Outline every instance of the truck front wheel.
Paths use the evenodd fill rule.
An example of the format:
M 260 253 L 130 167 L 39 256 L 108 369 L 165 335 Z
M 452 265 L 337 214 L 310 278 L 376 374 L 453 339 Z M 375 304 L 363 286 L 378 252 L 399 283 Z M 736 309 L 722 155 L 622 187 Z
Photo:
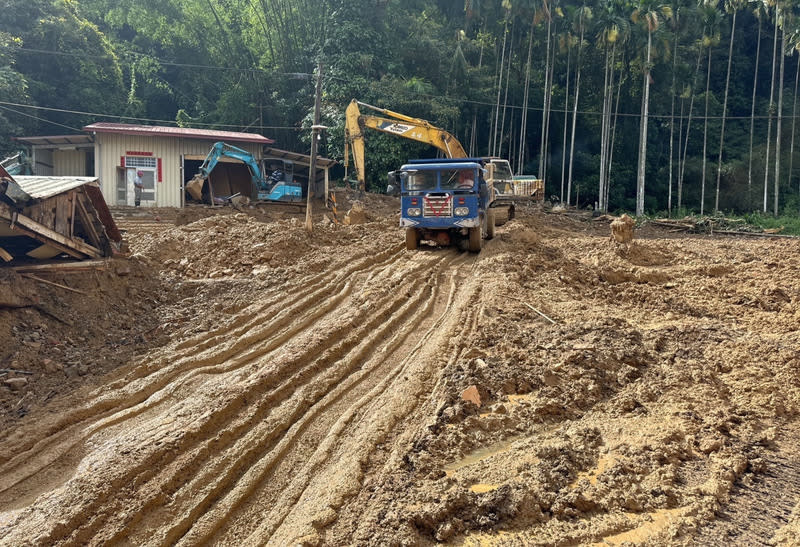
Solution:
M 416 228 L 406 228 L 406 250 L 417 250 L 419 246 L 420 238 L 419 233 Z
M 478 227 L 469 228 L 469 235 L 468 250 L 471 252 L 480 252 L 482 247 L 482 230 L 481 226 L 476 226 Z

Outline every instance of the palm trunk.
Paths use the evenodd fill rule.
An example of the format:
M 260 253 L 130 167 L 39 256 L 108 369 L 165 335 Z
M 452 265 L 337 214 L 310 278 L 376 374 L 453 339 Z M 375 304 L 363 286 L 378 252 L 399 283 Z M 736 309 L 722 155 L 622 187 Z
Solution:
M 571 135 L 570 154 L 567 182 L 567 205 L 569 205 L 570 201 L 572 182 L 572 176 L 574 155 L 575 137 L 576 130 L 577 108 L 579 98 L 580 84 L 580 66 L 579 64 L 576 74 L 576 87 L 573 107 Z
M 699 73 L 700 66 L 702 55 L 702 50 L 699 49 L 695 73 L 693 80 L 691 91 L 690 107 L 688 116 L 686 133 L 684 139 L 684 145 L 678 181 L 678 208 L 680 208 L 682 204 L 682 191 L 689 140 L 695 95 L 694 91 L 696 86 L 697 77 Z
M 499 157 L 503 155 L 502 151 L 504 138 L 506 114 L 508 103 L 508 95 L 510 78 L 511 64 L 514 56 L 509 53 L 509 57 L 508 61 L 505 87 L 502 113 L 500 125 L 499 137 L 499 141 L 495 155 Z M 514 51 L 513 49 L 514 28 L 512 24 L 511 39 L 509 46 L 509 52 Z
M 777 56 L 777 39 L 779 30 L 777 16 L 778 10 L 778 6 L 776 1 L 775 12 L 776 10 L 775 27 L 773 50 L 773 57 L 771 78 L 770 99 L 769 103 L 768 120 L 767 145 L 766 149 L 765 160 L 764 192 L 763 195 L 763 212 L 767 213 L 768 193 L 768 185 L 769 163 L 772 123 L 772 116 L 774 101 L 774 94 L 775 76 Z
M 758 77 L 758 68 L 760 53 L 760 46 L 762 30 L 762 21 L 759 16 L 757 44 L 757 49 L 755 63 L 753 86 L 751 109 L 750 130 L 749 164 L 748 171 L 748 207 L 752 209 L 752 174 L 753 152 L 754 128 L 756 96 Z
M 548 13 L 547 37 L 546 44 L 546 57 L 545 76 L 543 100 L 542 125 L 540 144 L 540 151 L 538 177 L 543 180 L 544 174 L 544 158 L 546 143 L 546 129 L 547 115 L 548 93 L 548 81 L 550 69 L 549 64 L 550 64 L 551 30 L 551 18 Z
M 612 110 L 611 105 L 614 100 L 614 92 L 615 72 L 614 67 L 616 55 L 616 44 L 612 47 L 611 58 L 611 62 L 609 78 L 609 109 L 608 120 L 606 130 L 606 163 L 602 212 L 607 212 L 608 208 L 608 188 L 610 184 L 611 163 L 613 140 L 611 135 L 612 117 Z M 616 103 L 617 109 L 619 102 L 619 93 L 621 90 L 621 85 L 617 92 Z
M 707 70 L 707 83 L 705 93 L 705 114 L 703 138 L 702 167 L 701 189 L 700 210 L 700 215 L 704 214 L 705 185 L 706 181 L 706 163 L 708 116 L 708 108 L 710 88 L 711 56 L 711 45 L 708 49 Z
M 673 170 L 674 156 L 674 124 L 675 102 L 676 68 L 678 36 L 676 31 L 674 42 L 673 53 L 672 76 L 671 99 L 670 129 L 669 160 L 669 172 L 668 195 L 668 217 L 671 217 L 672 207 Z M 676 28 L 677 26 L 677 14 L 676 16 Z
M 490 140 L 490 147 L 489 155 L 494 155 L 497 139 L 497 135 L 498 121 L 500 109 L 500 102 L 503 80 L 503 68 L 505 60 L 506 41 L 508 32 L 508 20 L 506 19 L 504 27 L 503 37 L 503 41 L 501 57 L 499 68 L 498 87 L 495 111 L 495 117 L 493 126 L 492 137 Z
M 569 106 L 568 102 L 569 98 L 570 71 L 571 57 L 571 46 L 568 44 L 568 58 L 566 76 L 565 97 L 564 120 L 563 134 L 562 153 L 561 176 L 560 198 L 563 203 L 564 195 L 565 177 L 566 159 L 567 135 L 568 131 L 568 112 Z
M 607 150 L 607 133 L 608 117 L 610 105 L 609 100 L 609 51 L 607 47 L 605 53 L 604 76 L 604 85 L 603 108 L 601 123 L 601 139 L 600 162 L 600 168 L 598 192 L 598 207 L 602 212 L 603 198 L 605 187 L 606 156 Z
M 473 109 L 473 113 L 471 131 L 470 136 L 469 153 L 472 157 L 476 152 L 478 143 L 477 140 L 477 109 Z M 483 46 L 481 46 L 480 51 L 478 65 L 479 72 L 482 66 L 482 61 L 484 50 Z M 485 30 L 485 25 L 483 26 L 484 30 Z
M 549 137 L 552 105 L 552 85 L 554 74 L 556 52 L 557 48 L 553 46 L 552 57 L 550 63 L 550 72 L 548 80 L 547 105 L 547 111 L 545 128 L 544 145 L 543 170 L 542 180 L 546 179 L 547 175 L 550 141 Z
M 719 149 L 718 163 L 716 183 L 715 203 L 714 212 L 719 212 L 719 200 L 722 160 L 727 109 L 727 103 L 729 91 L 729 87 L 733 49 L 736 24 L 736 11 L 733 11 L 731 33 L 729 48 L 729 55 L 727 68 L 726 83 L 723 105 L 723 112 L 721 124 L 720 144 Z
M 780 70 L 778 86 L 779 87 L 776 138 L 775 165 L 774 193 L 773 204 L 773 214 L 777 217 L 779 213 L 779 197 L 780 175 L 780 161 L 782 129 L 783 86 L 785 63 L 785 57 L 784 52 L 786 36 L 784 30 L 782 30 L 780 53 Z
M 646 163 L 647 141 L 649 94 L 650 66 L 652 42 L 652 33 L 648 28 L 647 64 L 644 77 L 644 90 L 642 102 L 642 114 L 640 130 L 640 135 L 639 158 L 637 180 L 636 216 L 640 216 L 644 214 L 645 171 Z
M 582 21 L 583 13 L 581 13 L 579 25 L 581 30 L 578 47 L 576 75 L 576 86 L 573 109 L 572 128 L 570 150 L 570 160 L 568 172 L 567 191 L 567 203 L 569 206 L 571 193 L 574 152 L 577 112 L 580 87 L 581 61 L 583 34 L 584 30 Z
M 524 157 L 524 144 L 526 136 L 527 124 L 527 113 L 528 105 L 532 55 L 532 49 L 535 24 L 535 16 L 531 22 L 528 51 L 526 65 L 525 80 L 522 113 L 521 111 L 520 133 L 519 146 L 520 150 L 519 157 L 519 162 L 517 166 L 517 174 L 522 172 Z
M 682 183 L 681 176 L 681 144 L 683 141 L 683 121 L 685 104 L 685 100 L 681 97 L 681 106 L 679 126 L 678 143 L 678 174 L 676 182 L 677 190 L 677 209 L 679 210 L 681 207 Z
M 792 118 L 791 140 L 790 149 L 790 154 L 789 173 L 787 185 L 791 188 L 793 169 L 794 141 L 795 143 L 795 127 L 797 104 L 798 83 L 800 82 L 800 55 L 798 55 L 798 65 L 796 71 L 796 76 L 795 80 L 793 101 Z
M 604 199 L 606 212 L 608 210 L 612 168 L 613 164 L 613 155 L 615 139 L 619 110 L 619 105 L 621 94 L 622 81 L 623 81 L 622 77 L 620 76 L 618 83 L 617 93 L 615 103 L 615 109 L 613 123 L 613 127 L 611 131 L 611 137 L 609 147 L 608 159 L 607 180 L 605 187 L 605 192 Z

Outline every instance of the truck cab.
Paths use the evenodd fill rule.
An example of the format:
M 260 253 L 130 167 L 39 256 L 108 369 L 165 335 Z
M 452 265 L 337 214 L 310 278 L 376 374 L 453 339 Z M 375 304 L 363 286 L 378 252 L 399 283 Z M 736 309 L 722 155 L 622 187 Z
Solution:
M 457 159 L 413 160 L 389 174 L 389 185 L 399 190 L 401 205 L 400 226 L 406 229 L 406 247 L 410 250 L 417 249 L 421 241 L 426 240 L 442 245 L 458 244 L 473 252 L 480 252 L 483 240 L 494 236 L 494 224 L 493 213 L 490 207 L 494 196 L 494 190 L 487 182 L 484 161 L 478 158 L 461 158 Z

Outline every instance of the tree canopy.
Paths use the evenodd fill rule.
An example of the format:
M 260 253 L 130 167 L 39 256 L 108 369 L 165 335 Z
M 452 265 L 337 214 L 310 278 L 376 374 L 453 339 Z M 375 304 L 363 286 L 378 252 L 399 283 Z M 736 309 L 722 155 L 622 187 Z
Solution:
M 644 213 L 670 210 L 796 211 L 800 205 L 800 162 L 794 160 L 798 62 L 792 62 L 800 47 L 800 3 L 796 0 L 704 0 L 464 0 L 222 0 L 5 0 L 0 37 L 0 146 L 6 153 L 17 147 L 11 137 L 74 132 L 94 121 L 163 124 L 259 132 L 275 139 L 280 147 L 303 152 L 309 150 L 316 64 L 323 68 L 323 125 L 329 126 L 320 153 L 341 161 L 344 153 L 344 110 L 352 98 L 429 121 L 456 135 L 471 155 L 502 155 L 521 172 L 544 175 L 547 193 L 576 206 Z M 435 155 L 433 148 L 376 132 L 367 136 L 367 172 L 370 188 L 379 190 L 388 172 L 410 158 Z

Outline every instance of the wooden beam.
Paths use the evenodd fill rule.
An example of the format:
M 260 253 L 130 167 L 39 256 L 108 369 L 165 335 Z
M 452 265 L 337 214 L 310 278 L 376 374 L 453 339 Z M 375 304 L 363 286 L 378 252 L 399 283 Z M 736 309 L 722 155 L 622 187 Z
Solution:
M 0 258 L 2 258 L 5 262 L 9 262 L 13 260 L 13 256 L 0 246 Z
M 82 258 L 87 257 L 98 258 L 102 257 L 102 252 L 98 249 L 76 239 L 71 239 L 50 229 L 15 211 L 13 211 L 7 205 L 0 203 L 0 217 L 10 221 L 11 229 L 33 238 L 44 243 L 60 249 L 64 252 L 76 258 Z
M 94 224 L 82 200 L 80 195 L 76 195 L 77 203 L 81 222 L 84 227 L 85 228 L 93 246 L 100 248 L 102 245 L 100 238 L 95 229 Z
M 68 237 L 69 236 L 70 238 L 74 237 L 75 211 L 76 207 L 77 193 L 74 189 L 69 195 L 70 206 L 69 221 L 70 224 Z
M 31 279 L 37 282 L 60 288 L 69 291 L 84 295 L 88 294 L 83 291 L 76 289 L 57 283 L 37 277 L 29 273 L 25 273 L 20 275 L 26 278 Z
M 82 273 L 91 270 L 107 270 L 111 261 L 107 259 L 100 259 L 96 260 L 85 260 L 78 262 L 65 262 L 46 264 L 42 264 L 18 266 L 9 268 L 19 274 L 26 273 L 36 273 L 40 274 L 51 273 L 65 274 L 70 273 Z

